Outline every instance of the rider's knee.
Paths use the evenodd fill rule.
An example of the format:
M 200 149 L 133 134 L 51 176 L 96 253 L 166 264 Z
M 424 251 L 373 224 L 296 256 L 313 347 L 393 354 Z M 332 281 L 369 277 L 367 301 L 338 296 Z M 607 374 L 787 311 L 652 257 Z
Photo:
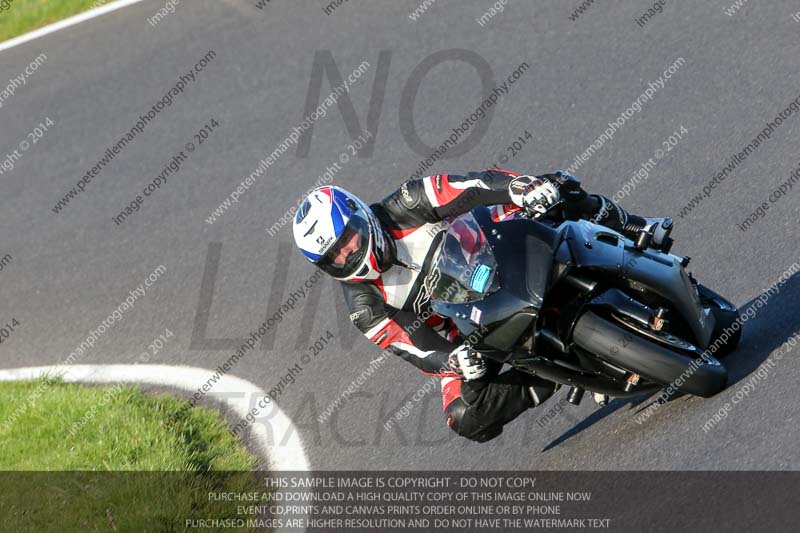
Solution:
M 475 414 L 474 409 L 460 398 L 458 398 L 449 405 L 445 411 L 446 421 L 449 427 L 459 435 L 475 442 L 485 442 L 494 439 L 502 433 L 502 424 L 490 424 L 483 421 Z

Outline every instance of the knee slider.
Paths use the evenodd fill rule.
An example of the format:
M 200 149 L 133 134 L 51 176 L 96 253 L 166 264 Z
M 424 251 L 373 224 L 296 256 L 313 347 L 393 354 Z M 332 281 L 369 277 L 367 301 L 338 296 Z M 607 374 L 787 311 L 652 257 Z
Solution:
M 475 442 L 485 442 L 499 436 L 502 432 L 502 425 L 498 424 L 491 426 L 482 424 L 479 419 L 475 416 L 474 411 L 463 399 L 459 398 L 450 403 L 445 412 L 446 420 L 449 427 L 459 435 Z

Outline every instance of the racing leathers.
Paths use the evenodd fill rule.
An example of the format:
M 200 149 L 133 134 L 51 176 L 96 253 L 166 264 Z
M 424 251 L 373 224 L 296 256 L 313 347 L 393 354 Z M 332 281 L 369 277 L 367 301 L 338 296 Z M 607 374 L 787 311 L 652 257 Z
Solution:
M 425 373 L 441 378 L 443 409 L 448 426 L 462 436 L 482 443 L 502 433 L 502 427 L 526 410 L 539 404 L 552 395 L 558 385 L 549 381 L 514 370 L 501 372 L 503 366 L 486 360 L 487 372 L 478 379 L 467 380 L 448 360 L 450 354 L 464 342 L 450 321 L 432 312 L 424 283 L 436 251 L 451 218 L 468 212 L 477 205 L 489 206 L 494 220 L 530 215 L 513 203 L 509 186 L 518 174 L 506 170 L 491 169 L 464 175 L 442 174 L 406 181 L 399 189 L 382 200 L 369 206 L 378 220 L 391 247 L 390 269 L 385 266 L 377 279 L 343 283 L 344 293 L 352 321 L 369 340 L 415 366 Z M 645 219 L 627 213 L 605 197 L 587 194 L 574 177 L 560 172 L 536 177 L 554 184 L 563 200 L 562 217 L 572 219 L 584 218 L 626 233 L 637 231 L 645 225 Z

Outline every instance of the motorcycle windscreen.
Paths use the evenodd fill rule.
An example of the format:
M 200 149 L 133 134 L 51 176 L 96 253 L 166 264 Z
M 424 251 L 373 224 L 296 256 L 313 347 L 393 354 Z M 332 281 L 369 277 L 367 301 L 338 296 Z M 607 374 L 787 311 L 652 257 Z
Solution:
M 431 299 L 451 303 L 466 303 L 479 300 L 496 291 L 500 288 L 496 259 L 484 234 L 472 214 L 466 214 L 454 220 L 443 238 L 436 259 L 426 280 L 425 284 Z

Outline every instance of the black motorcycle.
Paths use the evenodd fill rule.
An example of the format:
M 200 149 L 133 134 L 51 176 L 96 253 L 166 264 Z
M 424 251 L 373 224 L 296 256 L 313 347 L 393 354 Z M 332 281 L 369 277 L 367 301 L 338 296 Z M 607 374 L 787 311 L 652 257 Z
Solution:
M 671 239 L 658 249 L 652 245 L 653 228 L 642 229 L 634 241 L 606 227 L 582 220 L 520 218 L 496 222 L 487 207 L 479 207 L 453 220 L 442 238 L 433 266 L 425 281 L 433 311 L 454 321 L 462 338 L 487 358 L 571 387 L 567 400 L 578 405 L 585 391 L 620 397 L 652 392 L 670 386 L 679 392 L 710 398 L 727 386 L 727 371 L 715 356 L 727 355 L 738 343 L 741 327 L 722 344 L 720 334 L 740 316 L 735 306 L 698 282 L 685 270 L 690 260 L 670 254 Z

